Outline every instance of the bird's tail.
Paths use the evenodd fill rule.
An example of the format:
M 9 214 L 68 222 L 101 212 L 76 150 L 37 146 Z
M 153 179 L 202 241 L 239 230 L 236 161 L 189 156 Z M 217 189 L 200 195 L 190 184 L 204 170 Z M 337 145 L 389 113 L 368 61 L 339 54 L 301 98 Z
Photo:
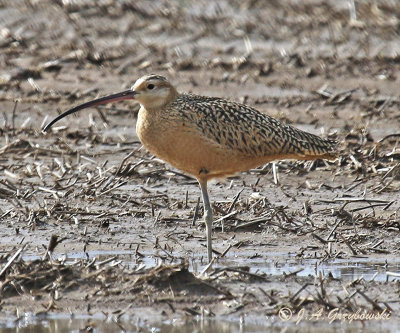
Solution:
M 296 154 L 299 158 L 307 160 L 322 159 L 326 159 L 333 160 L 338 157 L 338 142 L 328 139 L 324 139 L 318 136 L 295 128 L 290 126 L 290 130 L 287 132 L 290 137 L 288 141 L 290 142 L 287 153 L 292 154 Z

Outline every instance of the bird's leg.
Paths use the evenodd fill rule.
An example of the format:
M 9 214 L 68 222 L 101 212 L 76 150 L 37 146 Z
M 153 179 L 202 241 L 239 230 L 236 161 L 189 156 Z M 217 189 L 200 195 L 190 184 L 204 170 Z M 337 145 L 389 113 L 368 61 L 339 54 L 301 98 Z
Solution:
M 212 229 L 213 215 L 212 210 L 209 199 L 207 188 L 207 180 L 201 180 L 199 179 L 198 181 L 201 189 L 204 208 L 204 215 L 206 227 L 207 239 L 207 241 L 208 261 L 211 262 L 212 258 Z

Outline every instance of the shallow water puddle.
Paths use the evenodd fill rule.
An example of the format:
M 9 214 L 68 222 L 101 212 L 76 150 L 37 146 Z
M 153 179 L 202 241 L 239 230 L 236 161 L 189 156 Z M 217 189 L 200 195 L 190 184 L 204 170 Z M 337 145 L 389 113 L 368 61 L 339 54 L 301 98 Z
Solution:
M 377 332 L 377 325 L 372 325 L 368 328 L 359 323 L 353 323 L 343 327 L 339 322 L 324 326 L 318 323 L 299 324 L 282 322 L 279 318 L 275 317 L 256 316 L 252 315 L 240 319 L 230 320 L 218 318 L 219 319 L 209 319 L 189 318 L 185 320 L 172 319 L 166 320 L 160 319 L 152 323 L 144 321 L 140 321 L 139 317 L 129 316 L 125 316 L 117 322 L 111 318 L 101 314 L 91 316 L 85 315 L 76 315 L 60 314 L 48 315 L 44 318 L 35 316 L 30 314 L 26 314 L 18 320 L 9 320 L 2 324 L 0 320 L 0 333 L 16 332 L 23 333 L 37 332 L 35 333 L 90 332 L 95 333 L 140 332 L 163 333 L 169 332 L 182 333 L 186 333 L 199 332 L 203 333 L 226 332 L 251 332 L 255 333 L 268 332 L 298 332 L 299 328 L 303 332 L 320 333 L 342 332 L 351 333 L 360 332 L 361 327 L 363 332 Z M 379 325 L 379 332 L 390 332 L 394 327 L 389 323 L 385 327 Z
M 363 257 L 352 257 L 344 259 L 332 259 L 325 261 L 318 259 L 299 259 L 295 255 L 285 252 L 270 252 L 259 257 L 252 257 L 253 253 L 241 251 L 240 255 L 227 255 L 226 258 L 220 259 L 214 265 L 215 268 L 249 266 L 251 273 L 264 274 L 271 276 L 278 276 L 296 273 L 297 276 L 325 276 L 330 275 L 334 278 L 346 281 L 351 281 L 362 278 L 368 281 L 373 280 L 382 282 L 387 280 L 399 279 L 399 277 L 387 275 L 387 272 L 393 272 L 399 274 L 400 270 L 400 258 L 392 258 L 390 264 L 383 259 Z M 144 268 L 154 267 L 163 262 L 162 258 L 154 256 L 154 253 L 141 252 L 145 256 L 138 259 L 134 251 L 130 250 L 122 250 L 108 251 L 94 250 L 96 251 L 81 252 L 53 255 L 54 260 L 63 258 L 67 261 L 78 259 L 91 259 L 95 258 L 100 261 L 116 256 L 115 260 L 121 260 L 121 263 L 130 267 L 140 266 Z M 197 256 L 191 256 L 189 260 L 189 269 L 196 274 L 200 273 L 204 269 L 205 265 L 199 263 L 201 255 Z M 40 259 L 40 257 L 35 255 L 23 255 L 22 259 L 27 261 Z M 169 260 L 165 263 L 175 263 L 179 260 Z
M 272 252 L 257 258 L 244 258 L 240 257 L 236 258 L 228 256 L 226 259 L 219 261 L 219 264 L 225 266 L 236 266 L 245 265 L 250 266 L 252 273 L 263 273 L 273 276 L 287 274 L 291 274 L 297 271 L 296 276 L 317 276 L 321 274 L 324 276 L 331 274 L 333 278 L 340 279 L 344 281 L 352 281 L 356 279 L 363 278 L 366 280 L 383 281 L 394 279 L 396 277 L 387 277 L 387 272 L 400 272 L 400 259 L 393 259 L 389 265 L 384 259 L 380 260 L 375 258 L 361 257 L 354 257 L 343 259 L 332 259 L 325 261 L 318 259 L 300 259 L 287 253 Z

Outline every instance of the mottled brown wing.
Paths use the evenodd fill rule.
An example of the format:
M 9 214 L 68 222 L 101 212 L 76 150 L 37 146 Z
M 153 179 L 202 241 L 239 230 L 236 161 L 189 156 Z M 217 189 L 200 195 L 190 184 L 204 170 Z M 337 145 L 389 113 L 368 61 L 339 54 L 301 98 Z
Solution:
M 274 155 L 290 156 L 307 159 L 320 158 L 335 158 L 336 143 L 330 140 L 326 140 L 310 133 L 305 132 L 283 123 L 248 106 L 218 98 L 206 97 L 194 95 L 181 95 L 178 102 L 185 105 L 179 109 L 183 110 L 181 116 L 196 125 L 198 130 L 202 132 L 204 136 L 223 146 L 250 156 L 259 157 Z

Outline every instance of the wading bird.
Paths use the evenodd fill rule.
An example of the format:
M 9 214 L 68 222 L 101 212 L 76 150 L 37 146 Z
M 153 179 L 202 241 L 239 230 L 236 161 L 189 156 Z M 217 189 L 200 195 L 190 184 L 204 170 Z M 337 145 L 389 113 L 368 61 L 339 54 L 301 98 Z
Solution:
M 142 143 L 151 153 L 197 179 L 200 186 L 203 200 L 207 242 L 208 260 L 212 261 L 212 221 L 213 217 L 206 184 L 211 178 L 223 177 L 263 165 L 274 160 L 288 159 L 311 160 L 324 158 L 331 159 L 336 157 L 336 143 L 330 140 L 326 140 L 283 123 L 246 105 L 219 98 L 180 93 L 175 88 L 165 77 L 158 75 L 148 75 L 138 79 L 131 89 L 91 101 L 77 106 L 63 113 L 50 122 L 43 130 L 46 131 L 55 123 L 66 116 L 82 109 L 108 103 L 131 99 L 141 103 L 136 128 L 137 134 Z

